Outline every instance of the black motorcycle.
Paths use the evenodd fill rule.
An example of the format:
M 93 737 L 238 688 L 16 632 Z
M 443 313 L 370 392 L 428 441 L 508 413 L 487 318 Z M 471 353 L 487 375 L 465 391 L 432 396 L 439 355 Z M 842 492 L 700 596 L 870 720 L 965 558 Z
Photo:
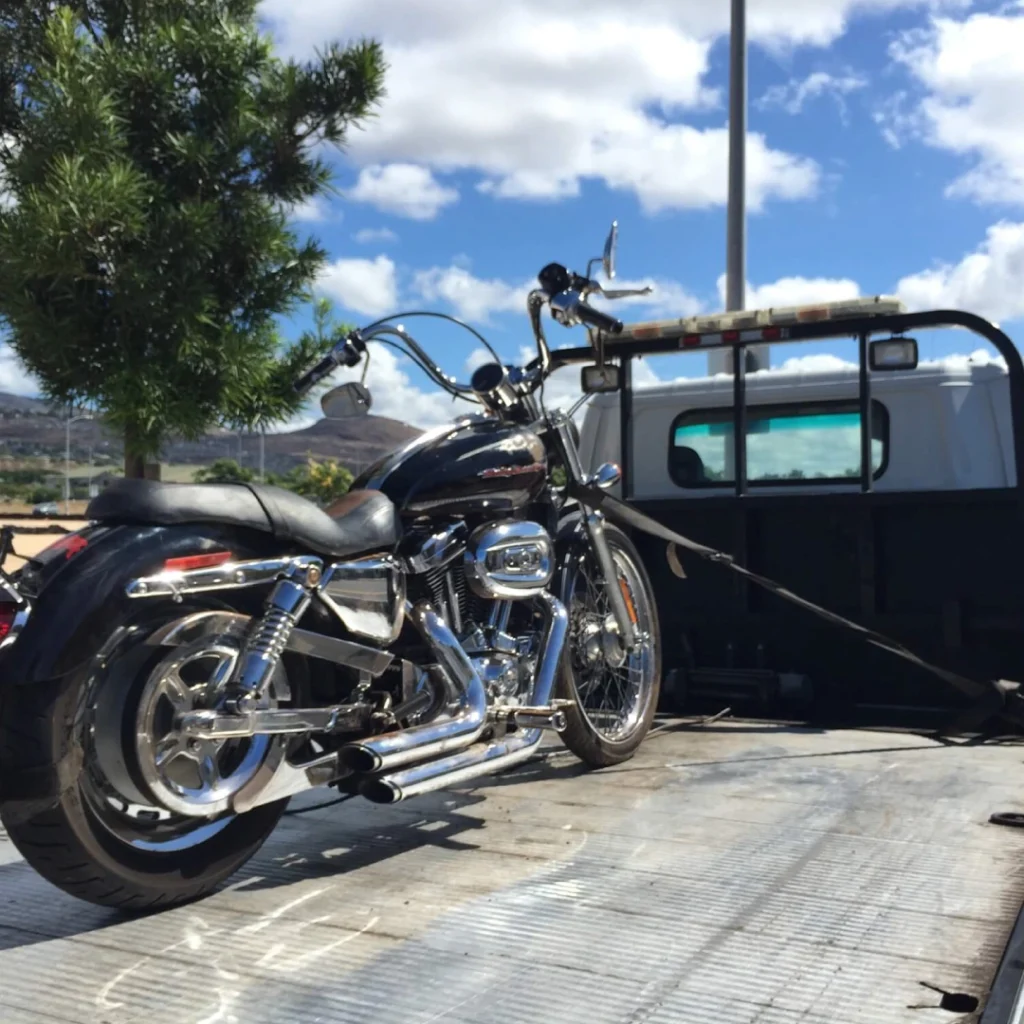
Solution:
M 325 511 L 291 492 L 264 485 L 181 485 L 125 480 L 92 500 L 88 528 L 63 538 L 11 578 L 0 573 L 0 815 L 13 843 L 36 870 L 65 891 L 95 903 L 129 909 L 167 907 L 202 897 L 248 861 L 274 828 L 291 796 L 322 785 L 387 804 L 510 768 L 532 757 L 550 729 L 589 767 L 607 766 L 631 757 L 649 731 L 661 684 L 658 621 L 650 580 L 630 538 L 572 493 L 614 486 L 620 473 L 611 463 L 585 476 L 572 415 L 545 411 L 541 398 L 552 362 L 540 319 L 545 305 L 563 326 L 587 325 L 593 343 L 622 330 L 622 323 L 587 304 L 589 295 L 625 296 L 551 263 L 527 301 L 539 355 L 525 369 L 490 363 L 477 369 L 468 388 L 445 375 L 393 316 L 353 332 L 295 385 L 306 393 L 340 365 L 358 366 L 372 341 L 400 347 L 442 389 L 483 408 L 421 436 L 365 471 L 348 494 Z M 353 382 L 328 393 L 321 403 L 328 417 L 366 413 L 371 401 L 366 388 Z M 607 277 L 614 277 L 615 225 L 602 256 Z

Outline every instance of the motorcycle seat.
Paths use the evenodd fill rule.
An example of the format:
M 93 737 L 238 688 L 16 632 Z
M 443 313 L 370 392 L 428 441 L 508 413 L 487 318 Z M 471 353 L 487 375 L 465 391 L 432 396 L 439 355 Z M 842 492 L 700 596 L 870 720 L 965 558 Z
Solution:
M 172 525 L 176 524 L 205 523 L 235 526 L 267 533 L 284 542 L 306 549 L 310 553 L 341 558 L 393 548 L 402 533 L 396 508 L 388 497 L 377 490 L 353 490 L 332 505 L 329 514 L 303 497 L 282 488 L 258 484 L 177 484 L 130 479 L 117 481 L 92 500 L 86 510 L 86 518 L 103 523 Z

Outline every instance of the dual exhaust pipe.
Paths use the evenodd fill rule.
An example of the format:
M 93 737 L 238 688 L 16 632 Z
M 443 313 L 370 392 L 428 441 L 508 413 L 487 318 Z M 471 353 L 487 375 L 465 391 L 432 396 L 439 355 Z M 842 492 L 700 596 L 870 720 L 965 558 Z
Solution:
M 561 665 L 569 626 L 567 611 L 561 601 L 546 592 L 538 597 L 544 606 L 546 620 L 530 707 L 516 717 L 520 728 L 500 739 L 485 742 L 480 739 L 489 723 L 488 697 L 485 686 L 451 629 L 428 601 L 406 608 L 409 619 L 433 652 L 453 689 L 453 709 L 440 720 L 345 746 L 340 753 L 341 763 L 353 772 L 368 775 L 359 792 L 372 802 L 390 804 L 510 768 L 530 759 L 540 744 L 545 728 L 564 728 L 564 714 L 549 705 Z

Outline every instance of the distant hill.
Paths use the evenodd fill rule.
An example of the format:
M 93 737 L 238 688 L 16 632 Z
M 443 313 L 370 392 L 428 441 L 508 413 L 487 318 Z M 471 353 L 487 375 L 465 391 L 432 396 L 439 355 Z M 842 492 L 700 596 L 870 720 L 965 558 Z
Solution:
M 418 435 L 419 429 L 388 418 L 369 416 L 339 421 L 320 420 L 302 430 L 266 435 L 265 456 L 267 471 L 282 473 L 312 457 L 319 459 L 333 458 L 357 471 Z M 64 419 L 44 401 L 0 392 L 0 457 L 64 457 L 66 429 Z M 177 464 L 206 464 L 222 457 L 239 458 L 239 435 L 226 431 L 215 431 L 194 442 L 173 441 L 165 445 L 161 461 Z M 75 461 L 86 461 L 91 453 L 94 461 L 120 463 L 123 458 L 121 440 L 93 421 L 78 421 L 71 428 L 72 456 Z M 241 439 L 241 461 L 255 469 L 259 459 L 259 435 L 243 435 Z

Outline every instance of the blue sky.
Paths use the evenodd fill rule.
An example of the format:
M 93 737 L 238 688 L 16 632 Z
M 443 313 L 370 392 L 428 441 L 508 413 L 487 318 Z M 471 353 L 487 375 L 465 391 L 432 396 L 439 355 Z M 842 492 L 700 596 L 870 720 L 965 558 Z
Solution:
M 347 153 L 335 155 L 337 196 L 294 213 L 297 229 L 319 236 L 333 260 L 317 287 L 348 321 L 365 321 L 394 309 L 428 306 L 471 318 L 510 360 L 531 340 L 521 301 L 538 268 L 554 259 L 582 270 L 614 218 L 620 220 L 620 278 L 657 286 L 649 304 L 617 307 L 625 320 L 720 309 L 725 233 L 728 0 L 522 0 L 503 6 L 457 0 L 264 0 L 263 15 L 284 53 L 302 56 L 331 38 L 378 37 L 392 65 L 380 118 L 352 136 Z M 748 306 L 788 304 L 862 294 L 897 293 L 912 307 L 961 306 L 997 320 L 1014 336 L 1024 321 L 1024 4 L 962 0 L 750 0 Z M 377 411 L 427 426 L 452 413 L 409 367 L 380 352 L 370 369 Z M 449 371 L 464 374 L 472 340 L 433 326 L 416 330 Z M 979 348 L 974 338 L 948 334 L 923 346 L 926 358 Z M 31 387 L 0 347 L 0 387 Z M 566 344 L 572 337 L 552 324 L 553 342 Z

